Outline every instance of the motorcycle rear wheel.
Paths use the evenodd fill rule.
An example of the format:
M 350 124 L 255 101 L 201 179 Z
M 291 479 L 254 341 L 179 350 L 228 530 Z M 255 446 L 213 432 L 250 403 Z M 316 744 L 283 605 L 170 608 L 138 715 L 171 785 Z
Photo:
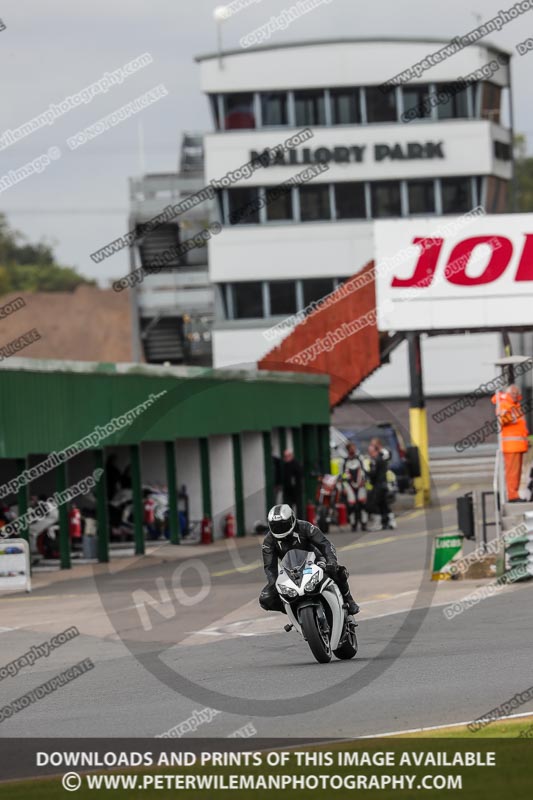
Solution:
M 300 621 L 303 633 L 316 660 L 320 663 L 330 663 L 332 654 L 328 638 L 322 631 L 316 616 L 316 610 L 312 605 L 301 609 Z

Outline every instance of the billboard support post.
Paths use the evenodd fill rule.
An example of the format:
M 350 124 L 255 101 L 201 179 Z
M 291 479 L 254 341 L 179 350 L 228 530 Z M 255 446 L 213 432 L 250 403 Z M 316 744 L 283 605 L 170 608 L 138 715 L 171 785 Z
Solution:
M 429 457 L 427 425 L 427 418 L 423 388 L 421 347 L 420 342 L 420 333 L 409 332 L 407 336 L 408 342 L 410 381 L 410 409 L 409 414 L 411 443 L 419 448 L 421 473 L 419 478 L 415 478 L 415 508 L 427 507 L 430 503 L 430 480 Z

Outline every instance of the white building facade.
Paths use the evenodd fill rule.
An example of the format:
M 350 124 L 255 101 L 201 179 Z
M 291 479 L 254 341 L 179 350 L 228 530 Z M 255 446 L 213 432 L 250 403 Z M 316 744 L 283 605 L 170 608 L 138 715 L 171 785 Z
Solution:
M 209 242 L 209 273 L 215 288 L 215 319 L 213 335 L 214 366 L 253 365 L 276 344 L 263 334 L 266 329 L 324 296 L 375 258 L 374 219 L 457 216 L 482 204 L 487 213 L 507 212 L 512 171 L 512 131 L 509 54 L 488 44 L 473 44 L 425 71 L 419 79 L 385 90 L 383 83 L 440 48 L 446 41 L 385 39 L 321 41 L 242 50 L 199 57 L 202 88 L 209 98 L 216 132 L 205 136 L 205 181 L 217 186 L 218 210 L 224 229 Z M 492 361 L 500 354 L 498 334 L 469 335 L 471 370 L 457 371 L 458 338 L 445 336 L 424 340 L 427 394 L 467 391 L 493 374 Z M 379 397 L 408 395 L 406 357 L 401 345 L 388 363 L 362 385 L 367 394 Z M 259 159 L 265 150 L 282 146 L 283 152 L 265 166 L 243 171 L 248 177 L 222 179 L 231 172 Z M 323 171 L 311 180 L 272 195 L 272 190 L 311 165 L 323 165 Z M 304 129 L 309 137 L 295 148 L 284 144 Z

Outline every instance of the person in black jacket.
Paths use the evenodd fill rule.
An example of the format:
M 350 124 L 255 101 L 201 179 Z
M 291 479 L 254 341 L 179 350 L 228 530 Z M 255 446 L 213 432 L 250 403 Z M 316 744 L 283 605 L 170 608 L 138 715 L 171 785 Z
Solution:
M 301 513 L 300 505 L 301 505 L 303 470 L 299 462 L 296 460 L 292 451 L 287 449 L 283 454 L 283 462 L 281 465 L 281 473 L 283 497 L 283 503 L 287 504 L 293 508 L 295 508 L 297 513 Z
M 278 575 L 278 563 L 290 549 L 299 549 L 316 553 L 317 563 L 321 564 L 326 574 L 335 581 L 345 601 L 349 614 L 358 614 L 359 607 L 351 595 L 348 580 L 349 573 L 346 568 L 338 563 L 335 547 L 317 527 L 306 521 L 297 519 L 291 507 L 285 503 L 271 508 L 268 515 L 269 532 L 265 536 L 262 547 L 263 563 L 268 583 L 260 593 L 259 602 L 263 609 L 284 612 L 284 608 L 275 585 Z
M 281 458 L 273 453 L 272 456 L 273 480 L 274 486 L 274 499 L 276 503 L 282 501 L 282 462 Z
M 110 454 L 106 460 L 105 469 L 105 473 L 108 503 L 112 501 L 115 495 L 121 488 L 121 482 L 122 474 L 117 465 L 117 456 L 114 454 Z
M 369 473 L 369 479 L 372 485 L 368 506 L 371 513 L 374 517 L 381 517 L 381 526 L 377 525 L 372 526 L 372 530 L 389 529 L 397 528 L 394 516 L 390 508 L 388 500 L 388 490 L 387 473 L 390 467 L 391 457 L 391 452 L 382 444 L 381 440 L 377 438 L 373 438 L 370 442 L 368 449 L 368 453 L 371 459 L 371 467 Z

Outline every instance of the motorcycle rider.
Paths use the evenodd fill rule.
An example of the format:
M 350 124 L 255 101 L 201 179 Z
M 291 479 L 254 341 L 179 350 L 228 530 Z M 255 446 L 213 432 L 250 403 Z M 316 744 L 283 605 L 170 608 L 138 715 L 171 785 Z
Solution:
M 268 583 L 260 593 L 259 602 L 263 609 L 284 612 L 284 607 L 275 585 L 278 575 L 278 559 L 281 560 L 290 549 L 299 549 L 317 554 L 317 562 L 328 576 L 334 580 L 342 595 L 349 614 L 356 615 L 359 611 L 359 607 L 351 595 L 348 580 L 349 573 L 344 566 L 339 565 L 334 545 L 327 539 L 319 528 L 306 521 L 297 519 L 291 507 L 286 504 L 272 506 L 268 515 L 269 532 L 265 536 L 262 548 L 264 568 Z
M 387 474 L 392 456 L 390 450 L 384 446 L 379 438 L 374 438 L 369 442 L 368 451 L 371 461 L 369 476 L 372 487 L 369 503 L 374 522 L 370 529 L 375 531 L 383 529 L 396 529 L 395 517 L 390 508 L 388 498 L 388 487 Z M 381 525 L 376 521 L 376 517 L 381 517 Z
M 366 481 L 365 471 L 361 460 L 358 454 L 355 444 L 351 443 L 347 447 L 347 457 L 344 459 L 342 471 L 342 488 L 346 497 L 347 502 L 348 514 L 351 524 L 352 531 L 356 531 L 359 523 L 361 524 L 361 530 L 366 531 L 367 527 L 368 515 L 366 509 L 366 491 L 365 487 Z

